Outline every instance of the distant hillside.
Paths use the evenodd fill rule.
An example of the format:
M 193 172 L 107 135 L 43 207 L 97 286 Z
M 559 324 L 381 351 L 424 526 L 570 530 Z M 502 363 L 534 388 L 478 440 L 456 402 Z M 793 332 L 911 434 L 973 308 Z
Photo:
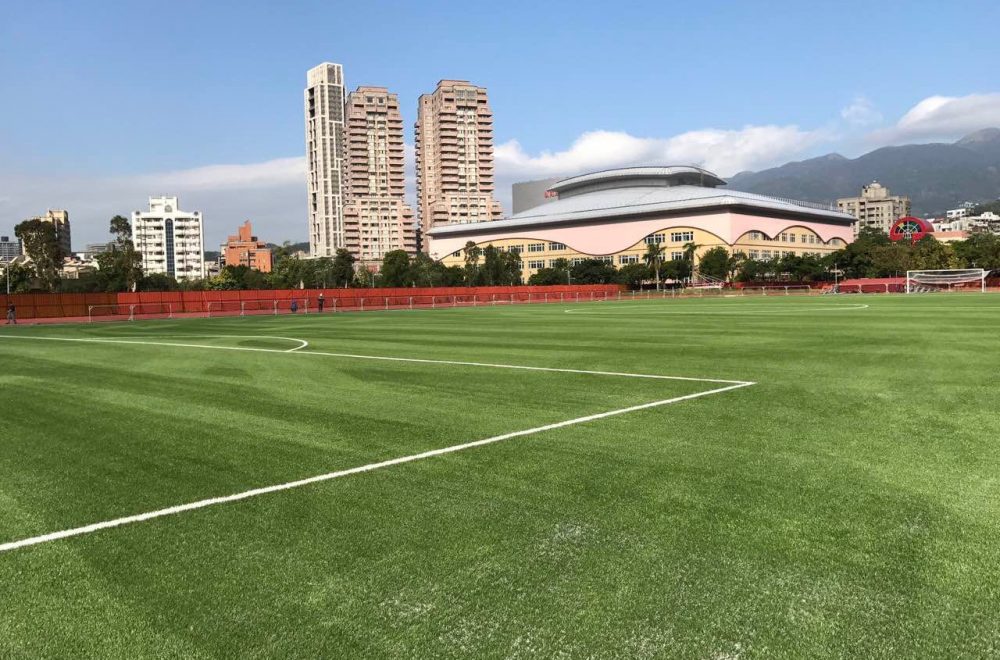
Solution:
M 854 159 L 848 159 L 838 154 L 831 154 L 758 172 L 742 172 L 727 180 L 733 189 L 817 202 L 833 202 L 838 198 L 858 195 L 862 186 L 876 179 L 888 187 L 892 193 L 911 197 L 913 213 L 920 215 L 941 213 L 966 201 L 985 202 L 1000 199 L 1000 128 L 989 128 L 971 134 L 952 144 L 941 143 L 881 148 Z

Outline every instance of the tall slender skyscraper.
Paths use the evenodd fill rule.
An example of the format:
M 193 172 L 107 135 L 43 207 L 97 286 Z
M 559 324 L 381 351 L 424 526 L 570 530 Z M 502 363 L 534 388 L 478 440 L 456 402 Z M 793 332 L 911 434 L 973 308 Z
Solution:
M 493 143 L 493 117 L 488 102 L 487 91 L 466 81 L 441 80 L 432 94 L 422 95 L 419 100 L 416 128 L 417 182 L 420 223 L 424 232 L 439 224 L 478 222 L 500 219 L 502 213 L 500 205 L 494 198 Z
M 324 63 L 309 70 L 307 76 L 307 86 L 304 93 L 307 155 L 308 165 L 308 207 L 310 252 L 313 257 L 333 256 L 337 248 L 346 247 L 343 212 L 344 96 L 343 71 L 340 64 Z
M 413 255 L 416 250 L 416 232 L 413 209 L 405 203 L 403 124 L 397 95 L 382 87 L 361 86 L 348 95 L 345 112 L 347 157 L 346 162 L 344 217 L 346 248 L 361 262 L 377 267 L 386 252 L 402 249 Z

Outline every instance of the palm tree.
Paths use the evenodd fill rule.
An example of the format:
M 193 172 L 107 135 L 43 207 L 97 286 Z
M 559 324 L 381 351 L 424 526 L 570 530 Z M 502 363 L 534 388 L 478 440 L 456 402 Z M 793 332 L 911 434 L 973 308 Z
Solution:
M 653 243 L 649 243 L 644 257 L 645 264 L 654 269 L 657 291 L 659 291 L 661 282 L 660 273 L 660 268 L 664 260 L 664 256 L 665 248 L 660 245 Z
M 683 249 L 685 255 L 685 259 L 689 262 L 690 269 L 689 282 L 693 282 L 696 267 L 695 260 L 695 254 L 697 249 L 702 247 L 692 241 L 684 244 Z

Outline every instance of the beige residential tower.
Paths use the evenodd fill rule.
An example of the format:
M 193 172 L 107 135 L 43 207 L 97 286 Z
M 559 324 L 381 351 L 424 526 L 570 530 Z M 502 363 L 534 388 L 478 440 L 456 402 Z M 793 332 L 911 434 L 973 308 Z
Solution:
M 461 80 L 441 80 L 433 93 L 419 97 L 416 126 L 417 190 L 421 229 L 425 233 L 433 227 L 446 224 L 480 222 L 500 219 L 502 212 L 500 205 L 494 198 L 493 133 L 493 116 L 489 106 L 486 89 Z
M 386 252 L 403 249 L 412 255 L 416 250 L 416 232 L 413 209 L 405 201 L 403 122 L 399 107 L 398 96 L 383 87 L 361 86 L 347 96 L 345 115 L 346 175 L 344 182 L 344 245 L 361 263 L 377 268 Z

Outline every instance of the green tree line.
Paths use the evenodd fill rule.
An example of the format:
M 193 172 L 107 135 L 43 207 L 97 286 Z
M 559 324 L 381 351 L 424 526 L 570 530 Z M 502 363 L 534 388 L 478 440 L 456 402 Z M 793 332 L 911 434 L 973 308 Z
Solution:
M 523 284 L 521 255 L 489 245 L 482 247 L 469 242 L 461 252 L 463 264 L 447 266 L 422 253 L 412 256 L 402 250 L 387 252 L 377 272 L 357 262 L 347 250 L 340 249 L 333 258 L 295 259 L 288 245 L 274 249 L 273 272 L 263 273 L 244 266 L 225 266 L 217 275 L 203 279 L 178 281 L 165 274 L 143 274 L 140 256 L 133 244 L 129 220 L 115 215 L 109 227 L 113 240 L 108 251 L 97 256 L 98 269 L 77 279 L 59 279 L 62 256 L 52 224 L 32 219 L 19 224 L 15 231 L 31 261 L 30 266 L 8 265 L 12 292 L 47 291 L 94 292 L 319 288 L 501 286 Z M 682 259 L 665 259 L 662 245 L 650 244 L 637 262 L 616 266 L 602 258 L 556 259 L 527 278 L 528 285 L 591 284 L 619 283 L 630 288 L 667 285 L 678 286 L 695 273 L 721 281 L 811 283 L 833 280 L 835 271 L 847 278 L 900 276 L 914 269 L 980 268 L 1000 270 L 1000 237 L 987 233 L 972 234 L 967 240 L 943 244 L 930 235 L 914 243 L 907 241 L 893 242 L 879 231 L 865 227 L 854 242 L 833 253 L 821 256 L 788 254 L 765 260 L 750 259 L 746 254 L 716 246 L 696 257 L 699 246 L 691 242 L 683 246 Z

